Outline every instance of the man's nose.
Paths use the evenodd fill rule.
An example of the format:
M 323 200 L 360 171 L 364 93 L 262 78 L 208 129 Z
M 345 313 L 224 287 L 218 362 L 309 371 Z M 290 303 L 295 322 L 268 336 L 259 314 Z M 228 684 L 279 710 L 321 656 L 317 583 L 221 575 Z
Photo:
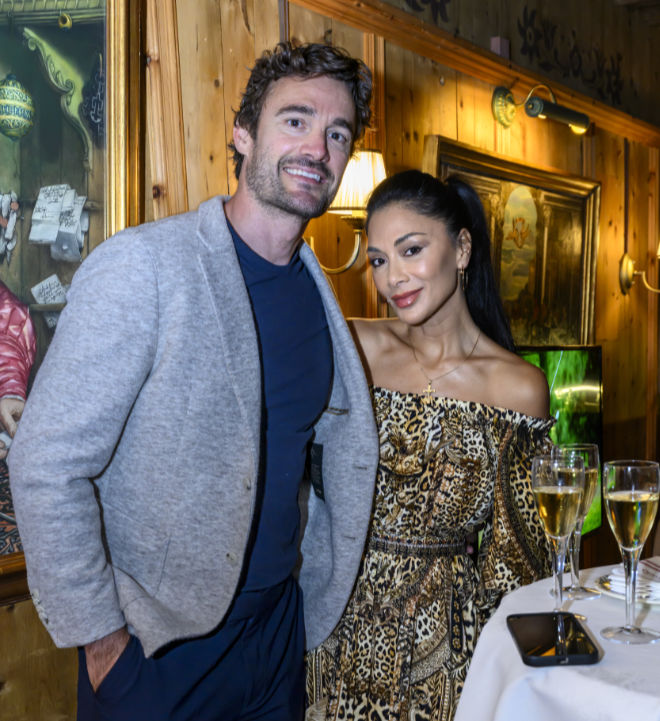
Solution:
M 328 160 L 328 139 L 325 131 L 312 131 L 305 139 L 302 149 L 303 153 L 315 160 Z

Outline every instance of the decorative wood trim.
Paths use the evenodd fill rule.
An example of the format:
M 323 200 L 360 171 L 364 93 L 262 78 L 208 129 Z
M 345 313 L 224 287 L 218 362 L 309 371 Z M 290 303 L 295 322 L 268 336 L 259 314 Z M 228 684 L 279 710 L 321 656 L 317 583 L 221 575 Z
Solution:
M 11 604 L 19 601 L 28 599 L 30 596 L 27 581 L 27 576 L 23 551 L 7 556 L 0 567 L 0 580 L 1 584 L 0 605 Z
M 656 448 L 659 380 L 658 371 L 658 295 L 644 290 L 639 292 L 647 292 L 647 370 L 646 393 L 646 458 L 655 460 L 657 452 Z M 652 287 L 658 287 L 658 262 L 656 258 L 657 249 L 660 242 L 660 150 L 652 149 L 649 154 L 648 220 L 647 261 L 647 279 Z
M 279 31 L 279 38 L 280 42 L 285 42 L 289 41 L 290 37 L 289 8 L 289 0 L 278 0 Z
M 365 134 L 363 145 L 365 149 L 378 150 L 384 154 L 386 133 L 385 128 L 385 81 L 384 77 L 385 65 L 385 54 L 384 39 L 371 33 L 365 33 L 363 40 L 363 60 L 372 72 L 373 81 L 372 100 L 372 119 L 371 128 L 368 128 Z
M 289 0 L 298 6 L 339 20 L 364 32 L 379 35 L 394 44 L 492 85 L 503 85 L 516 90 L 518 95 L 523 96 L 536 84 L 547 82 L 546 77 L 528 70 L 452 35 L 380 0 Z M 625 113 L 553 82 L 552 87 L 558 103 L 587 114 L 598 127 L 613 133 L 653 147 L 660 147 L 660 128 Z
M 142 221 L 142 180 L 143 164 L 141 95 L 143 72 L 142 57 L 139 50 L 142 46 L 142 30 L 144 23 L 144 0 L 109 0 L 106 21 L 106 46 L 109 50 L 106 61 L 107 93 L 107 159 L 105 167 L 106 210 L 105 219 L 105 236 L 109 236 L 130 225 L 134 225 Z
M 184 131 L 180 82 L 179 50 L 177 28 L 176 0 L 147 0 L 147 87 L 151 104 L 149 116 L 149 129 L 151 157 L 151 173 L 155 219 L 186 211 L 188 207 Z

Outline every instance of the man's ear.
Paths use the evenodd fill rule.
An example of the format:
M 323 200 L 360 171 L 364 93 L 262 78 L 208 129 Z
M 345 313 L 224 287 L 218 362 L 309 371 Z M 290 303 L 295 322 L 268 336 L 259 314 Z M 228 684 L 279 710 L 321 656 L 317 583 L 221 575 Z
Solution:
M 253 139 L 248 130 L 242 126 L 234 125 L 233 128 L 233 137 L 234 145 L 239 153 L 245 156 L 249 154 L 253 145 Z

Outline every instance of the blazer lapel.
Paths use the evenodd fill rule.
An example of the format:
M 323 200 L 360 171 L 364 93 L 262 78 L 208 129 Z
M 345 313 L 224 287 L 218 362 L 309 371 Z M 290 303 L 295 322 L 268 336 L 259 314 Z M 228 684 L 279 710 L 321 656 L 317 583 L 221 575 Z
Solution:
M 253 434 L 256 454 L 259 448 L 262 396 L 261 363 L 255 324 L 249 297 L 231 235 L 227 226 L 223 206 L 224 198 L 217 196 L 199 206 L 197 230 L 199 260 L 202 272 L 206 280 L 221 340 L 220 352 L 236 394 L 243 418 Z

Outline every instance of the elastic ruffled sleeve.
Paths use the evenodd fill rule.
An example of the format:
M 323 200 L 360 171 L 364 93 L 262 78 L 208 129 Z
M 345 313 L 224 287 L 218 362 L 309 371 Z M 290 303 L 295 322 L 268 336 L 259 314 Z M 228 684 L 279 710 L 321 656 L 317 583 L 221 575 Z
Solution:
M 515 414 L 517 422 L 510 422 L 501 418 L 499 425 L 499 453 L 495 485 L 492 516 L 484 531 L 478 559 L 480 582 L 478 601 L 480 616 L 483 623 L 489 618 L 503 595 L 521 586 L 548 576 L 551 572 L 551 551 L 534 500 L 531 481 L 531 465 L 533 456 L 549 451 L 550 443 L 548 433 L 554 422 Z
M 36 352 L 36 341 L 33 324 L 29 314 L 27 306 L 19 301 L 4 284 L 0 283 L 0 398 L 11 396 L 26 398 L 27 386 L 30 372 Z

